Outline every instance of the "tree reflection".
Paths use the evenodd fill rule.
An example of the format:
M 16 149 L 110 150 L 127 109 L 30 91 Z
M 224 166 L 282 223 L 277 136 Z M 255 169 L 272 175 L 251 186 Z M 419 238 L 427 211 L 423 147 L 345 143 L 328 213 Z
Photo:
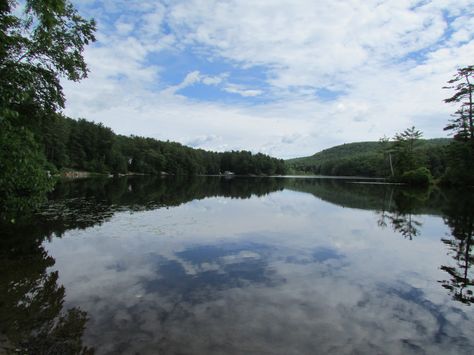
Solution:
M 474 193 L 466 190 L 410 189 L 402 186 L 361 184 L 335 180 L 309 180 L 299 179 L 288 181 L 286 187 L 296 190 L 311 193 L 317 197 L 340 206 L 354 208 L 375 210 L 378 217 L 377 222 L 378 226 L 382 228 L 390 227 L 405 238 L 411 240 L 419 236 L 422 224 L 417 215 L 425 214 L 436 215 L 442 215 L 444 221 L 449 227 L 451 231 L 450 237 L 442 239 L 454 261 L 453 265 L 442 265 L 440 269 L 446 272 L 448 278 L 439 282 L 449 291 L 453 299 L 468 305 L 474 302 L 474 277 L 472 269 L 474 258 L 472 253 L 474 234 Z
M 93 350 L 83 346 L 81 340 L 87 320 L 86 313 L 78 308 L 74 308 L 67 310 L 63 309 L 64 304 L 65 290 L 63 286 L 58 284 L 58 271 L 52 272 L 47 270 L 56 262 L 47 253 L 41 245 L 42 240 L 37 238 L 13 238 L 12 226 L 8 226 L 8 230 L 0 226 L 2 237 L 0 241 L 0 287 L 2 291 L 0 295 L 0 353 L 41 354 L 92 354 Z M 21 226 L 16 226 L 17 232 L 21 230 Z
M 440 268 L 449 275 L 449 279 L 440 281 L 443 287 L 450 291 L 453 299 L 469 305 L 474 301 L 473 289 L 474 283 L 474 276 L 471 268 L 474 261 L 474 257 L 472 253 L 474 230 L 474 202 L 472 194 L 466 193 L 464 191 L 451 194 L 448 199 L 444 213 L 444 222 L 449 226 L 451 233 L 450 238 L 443 238 L 442 242 L 448 246 L 449 252 L 455 262 L 454 265 L 444 265 Z
M 422 225 L 422 223 L 414 219 L 412 213 L 406 214 L 395 214 L 390 217 L 393 230 L 401 234 L 405 238 L 411 240 L 419 234 L 419 229 Z
M 416 189 L 393 185 L 362 183 L 352 180 L 310 179 L 293 179 L 286 183 L 285 187 L 295 190 L 307 192 L 330 203 L 345 207 L 371 210 L 375 210 L 378 217 L 377 224 L 382 228 L 390 227 L 405 238 L 411 240 L 419 235 L 422 224 L 414 215 L 432 212 L 438 209 L 439 191 L 434 191 L 430 189 Z
M 448 278 L 439 282 L 450 292 L 454 300 L 467 304 L 474 302 L 474 277 L 472 269 L 474 258 L 472 253 L 474 228 L 474 193 L 464 190 L 410 189 L 403 186 L 360 184 L 335 180 L 309 180 L 299 179 L 288 181 L 286 186 L 292 189 L 311 193 L 317 197 L 340 206 L 354 208 L 375 210 L 378 217 L 377 222 L 378 226 L 382 228 L 390 227 L 405 238 L 411 240 L 419 236 L 422 224 L 416 216 L 425 214 L 434 215 L 442 215 L 444 221 L 449 227 L 451 231 L 450 237 L 442 239 L 454 261 L 453 265 L 444 265 L 440 268 L 447 273 Z
M 413 216 L 420 207 L 424 206 L 430 195 L 430 190 L 416 190 L 396 189 L 392 186 L 389 191 L 387 189 L 383 201 L 382 208 L 376 211 L 379 217 L 377 223 L 380 227 L 384 228 L 390 225 L 394 231 L 399 233 L 405 238 L 411 240 L 419 235 L 420 228 L 423 224 Z

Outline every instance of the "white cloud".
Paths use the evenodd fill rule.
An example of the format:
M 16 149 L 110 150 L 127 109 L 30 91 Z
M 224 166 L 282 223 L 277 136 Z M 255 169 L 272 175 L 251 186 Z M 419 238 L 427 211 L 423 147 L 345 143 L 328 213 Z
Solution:
M 162 91 L 163 93 L 170 94 L 174 94 L 180 90 L 198 83 L 202 83 L 206 85 L 218 85 L 224 80 L 227 75 L 226 73 L 216 76 L 210 76 L 201 74 L 199 71 L 192 71 L 186 75 L 182 82 L 177 85 L 171 86 Z
M 261 95 L 263 92 L 262 90 L 250 89 L 248 89 L 241 85 L 233 84 L 228 84 L 224 87 L 224 91 L 235 94 L 237 94 L 244 97 L 252 97 Z
M 134 28 L 134 24 L 129 22 L 121 21 L 120 20 L 116 22 L 115 25 L 117 32 L 121 35 L 128 35 Z
M 207 85 L 216 85 L 221 83 L 227 75 L 225 73 L 224 75 L 218 76 L 207 76 L 203 77 L 202 82 Z
M 194 71 L 189 73 L 188 73 L 182 82 L 177 85 L 168 87 L 164 92 L 168 94 L 173 94 L 180 90 L 193 85 L 201 81 L 201 76 L 199 71 Z
M 214 135 L 204 135 L 196 137 L 195 137 L 187 141 L 186 140 L 186 145 L 197 148 L 203 148 L 207 147 L 211 143 L 219 141 L 222 141 L 222 137 L 221 137 Z
M 446 26 L 441 9 L 432 9 L 429 4 L 413 9 L 414 1 L 389 1 L 381 3 L 377 1 L 342 1 L 336 2 L 290 1 L 254 2 L 242 1 L 214 2 L 186 1 L 170 9 L 170 22 L 177 36 L 183 41 L 207 47 L 217 55 L 233 60 L 244 65 L 268 65 L 272 70 L 273 77 L 272 84 L 282 87 L 294 85 L 325 85 L 333 80 L 333 75 L 342 79 L 346 73 L 362 66 L 391 61 L 409 53 L 434 44 L 440 39 Z M 456 8 L 463 5 L 450 5 Z
M 206 142 L 208 149 L 245 149 L 267 152 L 282 158 L 310 154 L 334 144 L 377 139 L 384 135 L 390 136 L 412 125 L 424 131 L 426 137 L 444 136 L 443 128 L 454 108 L 442 103 L 448 93 L 440 89 L 459 66 L 471 64 L 474 57 L 474 4 L 468 0 L 410 1 L 276 1 L 266 2 L 244 1 L 208 1 L 191 0 L 175 2 L 136 1 L 76 2 L 83 12 L 96 16 L 99 23 L 98 44 L 86 50 L 86 59 L 91 69 L 90 79 L 80 84 L 65 83 L 69 114 L 103 122 L 122 134 L 138 134 L 185 143 L 207 136 L 221 137 L 220 141 Z M 186 57 L 191 53 L 207 61 L 208 67 L 191 66 L 181 83 L 172 86 L 162 80 L 163 75 L 177 66 L 155 61 L 164 53 Z M 212 85 L 242 97 L 241 101 L 200 100 L 186 97 L 178 91 L 195 84 Z M 210 74 L 209 67 L 222 62 L 241 70 L 256 68 L 261 72 L 258 81 L 248 77 L 244 84 L 234 78 L 234 72 L 226 67 L 224 74 Z M 315 93 L 322 88 L 343 93 L 331 100 L 322 101 Z M 266 101 L 257 104 L 251 99 L 265 94 Z M 115 13 L 118 19 L 110 21 Z M 283 139 L 296 136 L 301 139 Z

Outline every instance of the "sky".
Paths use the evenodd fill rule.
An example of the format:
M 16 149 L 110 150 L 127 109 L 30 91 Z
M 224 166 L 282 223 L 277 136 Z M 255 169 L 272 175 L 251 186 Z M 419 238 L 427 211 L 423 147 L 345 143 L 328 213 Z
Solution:
M 173 0 L 71 0 L 82 16 L 97 21 L 96 42 L 85 49 L 84 56 L 90 70 L 89 77 L 79 83 L 62 82 L 67 99 L 65 115 L 101 122 L 119 134 L 144 136 L 179 142 L 192 147 L 216 151 L 248 150 L 282 158 L 306 156 L 335 145 L 391 137 L 412 125 L 422 131 L 425 138 L 447 137 L 443 129 L 457 105 L 442 102 L 453 93 L 443 88 L 459 67 L 474 64 L 474 2 L 470 0 L 266 0 Z

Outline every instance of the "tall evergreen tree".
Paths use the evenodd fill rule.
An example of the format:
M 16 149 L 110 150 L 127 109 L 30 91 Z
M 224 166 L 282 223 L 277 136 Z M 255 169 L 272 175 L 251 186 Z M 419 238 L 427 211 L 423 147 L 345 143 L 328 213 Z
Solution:
M 474 109 L 473 105 L 474 83 L 474 66 L 472 65 L 458 69 L 456 74 L 452 79 L 448 81 L 449 85 L 443 88 L 455 90 L 454 95 L 444 100 L 447 103 L 459 103 L 460 106 L 453 116 L 448 125 L 443 129 L 450 131 L 454 131 L 454 136 L 456 140 L 469 141 L 474 145 L 474 128 L 473 115 Z
M 474 121 L 473 113 L 474 80 L 474 66 L 473 65 L 458 69 L 456 75 L 450 80 L 445 88 L 454 90 L 454 94 L 445 100 L 446 103 L 458 103 L 459 106 L 452 118 L 444 129 L 453 132 L 454 136 L 454 140 L 448 150 L 448 168 L 445 176 L 444 181 L 451 184 L 460 185 L 470 185 L 474 184 Z
M 416 144 L 422 136 L 422 133 L 414 127 L 412 127 L 407 129 L 402 132 L 395 135 L 393 148 L 397 159 L 396 166 L 397 174 L 400 175 L 409 171 L 416 169 L 419 165 L 416 154 L 414 150 Z

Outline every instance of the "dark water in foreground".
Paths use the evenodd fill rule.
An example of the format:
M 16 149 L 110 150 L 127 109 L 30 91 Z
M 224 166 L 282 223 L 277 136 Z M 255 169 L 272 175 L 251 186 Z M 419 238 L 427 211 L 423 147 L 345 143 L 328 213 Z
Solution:
M 0 227 L 0 353 L 59 354 L 87 352 L 101 354 L 470 354 L 474 352 L 473 269 L 474 193 L 467 191 L 412 191 L 392 186 L 358 184 L 339 180 L 256 178 L 202 178 L 193 179 L 125 178 L 117 180 L 82 180 L 59 185 L 40 214 L 21 218 L 14 226 Z

